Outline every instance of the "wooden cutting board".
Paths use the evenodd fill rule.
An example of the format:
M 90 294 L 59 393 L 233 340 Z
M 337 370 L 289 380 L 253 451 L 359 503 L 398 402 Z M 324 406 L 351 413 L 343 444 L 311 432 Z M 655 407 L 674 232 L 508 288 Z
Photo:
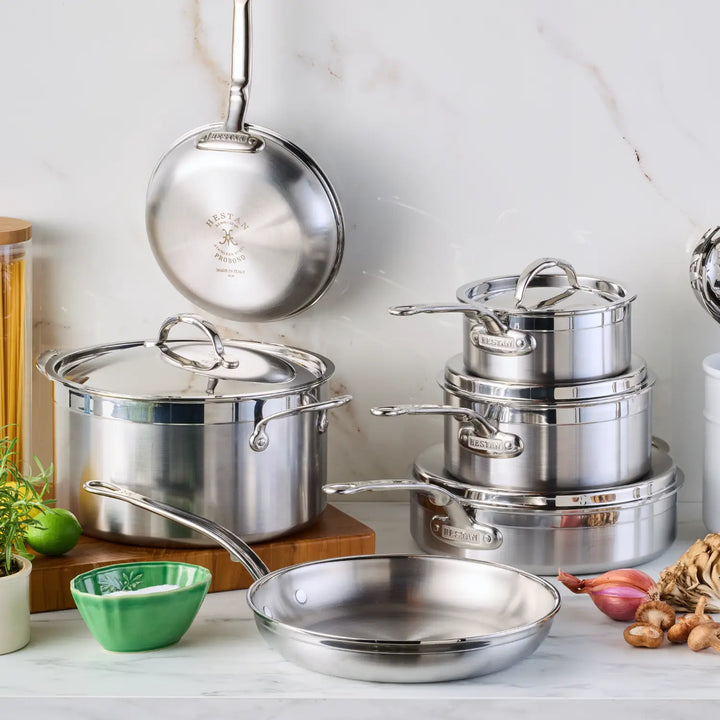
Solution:
M 244 589 L 252 584 L 252 578 L 240 563 L 232 561 L 228 552 L 221 548 L 168 548 L 144 547 L 112 543 L 82 535 L 77 546 L 64 556 L 53 558 L 38 555 L 33 562 L 33 568 L 30 578 L 31 612 L 39 612 L 75 608 L 69 587 L 71 579 L 80 573 L 101 566 L 143 560 L 171 560 L 191 563 L 207 567 L 213 574 L 209 592 Z M 293 535 L 253 545 L 254 549 L 271 570 L 309 561 L 352 555 L 374 554 L 375 550 L 375 534 L 372 529 L 332 506 L 327 506 L 318 521 L 311 526 Z

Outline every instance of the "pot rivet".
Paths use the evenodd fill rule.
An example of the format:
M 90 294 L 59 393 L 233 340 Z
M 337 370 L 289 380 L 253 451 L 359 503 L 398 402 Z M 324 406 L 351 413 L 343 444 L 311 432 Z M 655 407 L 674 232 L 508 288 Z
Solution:
M 303 590 L 299 589 L 295 591 L 295 597 L 296 601 L 300 604 L 305 604 L 307 601 L 307 596 L 306 594 Z
M 524 347 L 525 343 L 526 342 L 522 339 L 517 339 L 516 342 L 516 347 L 520 348 Z

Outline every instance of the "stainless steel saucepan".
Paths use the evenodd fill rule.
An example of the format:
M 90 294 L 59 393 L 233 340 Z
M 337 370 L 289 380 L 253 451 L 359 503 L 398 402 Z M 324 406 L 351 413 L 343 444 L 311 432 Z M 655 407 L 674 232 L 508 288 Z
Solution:
M 468 371 L 480 377 L 515 383 L 552 384 L 587 381 L 613 376 L 626 371 L 631 361 L 631 341 L 630 308 L 634 297 L 620 284 L 601 278 L 578 276 L 569 262 L 555 258 L 540 258 L 524 269 L 520 275 L 494 278 L 469 283 L 456 290 L 459 303 L 407 305 L 390 308 L 390 314 L 401 316 L 451 312 L 464 314 L 463 359 Z M 561 271 L 547 274 L 547 270 Z
M 234 534 L 212 521 L 113 485 L 91 480 L 83 485 L 89 492 L 127 502 L 207 535 L 243 564 L 255 581 L 246 594 L 258 628 L 267 641 L 289 661 L 318 672 L 355 679 L 383 682 L 430 682 L 460 679 L 494 672 L 511 665 L 533 652 L 547 635 L 561 602 L 559 592 L 546 580 L 511 567 L 482 561 L 419 555 L 369 555 L 310 562 L 271 572 L 255 552 Z
M 439 379 L 444 395 L 444 405 L 395 405 L 371 408 L 376 416 L 439 415 L 444 416 L 445 466 L 450 474 L 463 481 L 475 485 L 543 493 L 616 486 L 637 480 L 650 470 L 652 390 L 655 381 L 641 357 L 635 356 L 629 370 L 614 377 L 590 382 L 551 386 L 505 383 L 467 374 L 461 355 L 449 359 Z
M 146 225 L 151 247 L 164 274 L 185 297 L 217 316 L 245 322 L 277 320 L 303 311 L 322 296 L 338 271 L 344 247 L 344 227 L 340 205 L 327 177 L 305 152 L 276 133 L 245 122 L 250 76 L 250 0 L 234 0 L 232 74 L 226 123 L 209 124 L 180 137 L 163 156 L 152 173 L 147 192 Z

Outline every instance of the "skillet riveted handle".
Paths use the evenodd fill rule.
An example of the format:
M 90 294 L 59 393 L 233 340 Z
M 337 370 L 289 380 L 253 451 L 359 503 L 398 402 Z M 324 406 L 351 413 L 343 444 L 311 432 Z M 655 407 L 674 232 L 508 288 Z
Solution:
M 488 524 L 476 522 L 468 513 L 457 496 L 442 487 L 415 480 L 376 480 L 371 481 L 328 484 L 322 488 L 327 494 L 348 495 L 369 491 L 409 490 L 428 497 L 432 504 L 443 508 L 447 514 L 447 518 L 437 517 L 433 519 L 433 524 L 453 528 L 455 537 L 448 536 L 443 538 L 448 544 L 459 545 L 474 545 L 489 550 L 502 546 L 503 536 L 499 529 Z M 463 537 L 463 543 L 458 539 Z
M 521 438 L 513 434 L 501 431 L 485 417 L 472 409 L 440 405 L 422 404 L 424 405 L 401 405 L 378 407 L 371 408 L 371 413 L 376 416 L 389 417 L 404 415 L 422 415 L 426 414 L 449 415 L 453 417 L 461 423 L 458 433 L 458 442 L 468 450 L 480 456 L 494 458 L 512 458 L 522 454 L 524 447 Z
M 147 497 L 115 484 L 92 480 L 84 483 L 82 488 L 91 493 L 126 502 L 183 525 L 208 537 L 216 542 L 229 552 L 233 561 L 239 561 L 256 581 L 270 572 L 269 568 L 255 552 L 241 538 L 219 524 L 190 512 Z
M 251 0 L 234 0 L 231 66 L 231 77 L 228 109 L 224 127 L 219 131 L 211 131 L 197 141 L 197 149 L 241 152 L 255 152 L 262 149 L 264 145 L 263 140 L 248 133 L 245 122 L 251 76 Z
M 254 451 L 259 452 L 263 451 L 269 446 L 269 438 L 266 429 L 268 423 L 281 418 L 311 412 L 320 412 L 318 423 L 318 432 L 323 433 L 327 430 L 327 410 L 336 408 L 346 404 L 352 400 L 352 395 L 341 395 L 326 401 L 316 402 L 303 405 L 273 414 L 258 421 L 249 439 L 250 448 Z

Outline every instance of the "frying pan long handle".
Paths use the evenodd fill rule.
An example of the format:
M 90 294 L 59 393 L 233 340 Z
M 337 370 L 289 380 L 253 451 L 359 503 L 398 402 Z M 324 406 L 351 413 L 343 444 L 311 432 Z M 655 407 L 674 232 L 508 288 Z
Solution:
M 234 561 L 240 561 L 255 581 L 268 574 L 270 570 L 258 555 L 238 536 L 214 522 L 190 512 L 147 497 L 111 483 L 91 480 L 84 483 L 82 488 L 91 493 L 123 501 L 176 522 L 209 537 L 228 551 Z
M 233 19 L 233 36 L 231 62 L 231 79 L 228 111 L 225 123 L 225 131 L 232 133 L 244 132 L 251 74 L 251 0 L 234 0 Z

